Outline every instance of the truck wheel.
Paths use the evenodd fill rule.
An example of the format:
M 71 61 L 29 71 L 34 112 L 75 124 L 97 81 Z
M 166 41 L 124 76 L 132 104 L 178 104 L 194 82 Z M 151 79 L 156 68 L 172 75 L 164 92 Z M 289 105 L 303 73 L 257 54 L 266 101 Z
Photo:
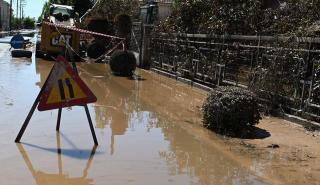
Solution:
M 44 53 L 40 50 L 36 50 L 36 53 L 35 54 L 36 58 L 44 58 Z
M 30 58 L 32 57 L 32 51 L 24 50 L 12 50 L 11 53 L 12 57 L 19 58 L 23 57 Z
M 35 54 L 36 58 L 44 58 L 44 52 L 40 50 L 40 41 L 37 41 L 36 46 L 36 53 Z

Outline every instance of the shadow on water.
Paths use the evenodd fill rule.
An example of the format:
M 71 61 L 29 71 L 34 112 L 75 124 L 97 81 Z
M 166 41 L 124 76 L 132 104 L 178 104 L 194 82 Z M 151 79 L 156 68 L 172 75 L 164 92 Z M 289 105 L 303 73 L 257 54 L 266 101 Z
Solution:
M 21 144 L 34 148 L 39 149 L 50 152 L 55 153 L 59 153 L 57 154 L 67 156 L 69 157 L 82 160 L 87 159 L 88 156 L 87 155 L 93 151 L 94 151 L 94 154 L 98 154 L 100 153 L 95 151 L 96 146 L 91 150 L 84 149 L 80 149 L 75 146 L 72 142 L 63 135 L 62 135 L 65 139 L 73 148 L 74 149 L 64 149 L 60 147 L 60 136 L 58 132 L 57 131 L 56 137 L 57 135 L 57 148 L 48 148 L 32 144 L 22 142 Z
M 133 75 L 127 78 L 130 80 L 143 81 L 147 80 L 139 75 L 133 74 L 135 75 Z
M 233 161 L 223 147 L 218 144 L 208 146 L 195 138 L 200 136 L 194 133 L 195 130 L 184 130 L 187 129 L 178 125 L 183 120 L 187 120 L 189 125 L 197 124 L 198 115 L 196 106 L 197 98 L 190 90 L 178 85 L 170 85 L 160 79 L 144 75 L 147 80 L 139 81 L 134 81 L 124 78 L 111 76 L 106 82 L 99 79 L 91 79 L 90 82 L 98 98 L 98 102 L 94 105 L 97 126 L 103 128 L 109 125 L 111 132 L 111 143 L 110 147 L 111 155 L 115 154 L 117 137 L 121 136 L 125 139 L 126 132 L 142 125 L 147 132 L 150 133 L 160 130 L 164 137 L 162 142 L 167 141 L 169 150 L 158 150 L 158 157 L 166 163 L 169 174 L 177 176 L 187 174 L 194 183 L 207 185 L 212 184 L 231 184 L 236 181 L 239 184 L 265 184 L 242 168 L 237 166 L 237 162 Z M 127 148 L 135 148 L 132 145 Z M 85 80 L 87 76 L 83 76 Z M 153 144 L 158 145 L 158 143 Z
M 129 80 L 128 78 L 109 75 L 108 69 L 103 65 L 94 65 L 78 64 L 81 77 L 94 93 L 98 97 L 98 101 L 94 104 L 93 109 L 95 116 L 96 128 L 103 129 L 110 129 L 109 139 L 110 143 L 109 147 L 110 155 L 119 155 L 126 159 L 130 159 L 130 164 L 134 170 L 143 173 L 142 182 L 148 182 L 148 174 L 157 174 L 156 180 L 176 179 L 178 184 L 184 184 L 188 181 L 192 184 L 201 184 L 205 185 L 214 184 L 265 184 L 251 172 L 243 168 L 237 161 L 234 156 L 229 153 L 229 148 L 217 141 L 209 140 L 202 141 L 196 138 L 206 137 L 201 128 L 195 129 L 189 125 L 197 125 L 201 119 L 198 113 L 199 106 L 205 97 L 193 90 L 173 81 L 169 82 L 164 78 L 143 72 L 138 77 L 142 80 Z M 47 64 L 40 61 L 37 70 L 40 74 L 40 83 L 48 73 L 47 68 L 53 64 Z M 114 167 L 115 171 L 123 170 L 121 163 L 118 161 L 112 161 L 116 164 L 121 164 Z M 124 171 L 120 179 L 131 174 Z M 143 162 L 136 165 L 135 162 L 140 160 L 145 161 L 150 161 L 150 163 Z M 61 155 L 68 151 L 61 150 Z M 100 78 L 95 78 L 96 75 L 103 76 Z M 136 180 L 142 180 L 136 175 Z M 69 155 L 75 155 L 71 151 Z M 50 153 L 55 150 L 49 149 Z M 136 138 L 138 142 L 133 142 Z M 132 161 L 132 156 L 136 157 Z M 187 119 L 187 123 L 183 122 Z
M 139 81 L 145 81 L 146 79 L 141 77 L 140 75 L 134 74 L 128 76 L 128 75 L 119 74 L 112 72 L 111 74 L 116 77 L 121 77 L 126 78 L 130 80 Z
M 83 156 L 85 155 L 81 155 L 80 159 L 88 159 L 88 160 L 84 169 L 81 177 L 69 177 L 68 173 L 64 174 L 63 175 L 63 171 L 62 154 L 69 153 L 70 155 L 79 159 L 79 155 L 75 153 L 78 153 L 76 152 L 72 152 L 72 150 L 65 150 L 61 149 L 60 144 L 60 138 L 58 133 L 57 136 L 57 149 L 48 149 L 29 144 L 16 144 L 19 151 L 25 163 L 32 175 L 37 184 L 38 185 L 58 185 L 56 184 L 63 185 L 94 185 L 93 180 L 94 179 L 91 179 L 87 178 L 88 174 L 93 158 L 96 153 L 96 146 L 93 147 L 91 151 L 87 150 L 81 152 L 85 153 L 86 157 Z M 33 165 L 23 145 L 34 147 L 48 151 L 57 153 L 58 159 L 58 174 L 47 173 L 39 170 L 36 170 Z

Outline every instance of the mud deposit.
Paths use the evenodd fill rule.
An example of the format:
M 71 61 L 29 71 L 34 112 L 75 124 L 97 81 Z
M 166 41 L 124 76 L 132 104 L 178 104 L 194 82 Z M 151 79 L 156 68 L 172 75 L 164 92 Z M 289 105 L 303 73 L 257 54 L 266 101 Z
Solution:
M 108 184 L 112 185 L 137 184 L 156 185 L 173 184 L 180 185 L 195 184 L 199 185 L 226 184 L 319 184 L 320 165 L 307 159 L 307 163 L 280 158 L 286 154 L 279 153 L 280 159 L 276 149 L 265 149 L 264 145 L 275 142 L 267 140 L 273 137 L 255 140 L 225 139 L 210 132 L 200 126 L 201 122 L 200 108 L 207 93 L 176 81 L 148 71 L 138 70 L 134 79 L 112 76 L 107 65 L 103 64 L 78 64 L 80 76 L 96 95 L 98 99 L 96 103 L 88 105 L 92 117 L 99 143 L 97 148 L 93 147 L 93 142 L 83 106 L 63 109 L 60 133 L 55 131 L 58 110 L 41 112 L 36 111 L 20 143 L 15 145 L 14 140 L 52 66 L 53 62 L 31 59 L 11 59 L 7 45 L 0 45 L 0 115 L 0 184 L 7 185 L 103 185 Z M 313 160 L 319 159 L 319 153 L 309 153 Z M 282 143 L 276 143 L 285 151 Z M 317 145 L 319 149 L 319 140 L 314 140 Z

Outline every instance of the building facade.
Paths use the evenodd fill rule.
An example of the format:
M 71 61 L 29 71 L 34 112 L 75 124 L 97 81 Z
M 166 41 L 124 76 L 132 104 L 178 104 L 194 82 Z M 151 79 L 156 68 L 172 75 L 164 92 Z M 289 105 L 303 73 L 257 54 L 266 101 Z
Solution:
M 0 30 L 3 31 L 8 31 L 9 29 L 10 10 L 10 6 L 9 3 L 4 0 L 0 0 Z

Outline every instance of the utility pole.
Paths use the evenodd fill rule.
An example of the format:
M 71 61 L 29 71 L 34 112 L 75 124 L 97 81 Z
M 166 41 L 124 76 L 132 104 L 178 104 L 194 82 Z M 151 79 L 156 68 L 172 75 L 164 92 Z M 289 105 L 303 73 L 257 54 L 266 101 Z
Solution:
M 20 0 L 20 21 L 22 21 L 22 0 Z
M 20 22 L 21 28 L 25 27 L 23 26 L 24 14 L 24 8 L 26 4 L 25 0 L 20 0 Z
M 10 10 L 9 15 L 9 30 L 11 33 L 12 27 L 12 0 L 10 0 L 10 8 L 9 12 Z
M 19 0 L 16 0 L 16 4 L 17 2 L 16 7 L 16 12 L 17 10 L 16 14 L 16 17 L 18 20 L 19 16 Z
M 20 23 L 19 18 L 19 0 L 15 0 L 17 1 L 17 2 L 16 6 L 17 4 L 16 11 L 17 11 L 16 14 L 16 29 L 19 29 L 19 21 Z
M 22 15 L 22 19 L 24 19 L 24 8 L 26 5 L 26 1 L 24 0 L 19 0 L 21 1 L 22 11 L 21 9 Z

